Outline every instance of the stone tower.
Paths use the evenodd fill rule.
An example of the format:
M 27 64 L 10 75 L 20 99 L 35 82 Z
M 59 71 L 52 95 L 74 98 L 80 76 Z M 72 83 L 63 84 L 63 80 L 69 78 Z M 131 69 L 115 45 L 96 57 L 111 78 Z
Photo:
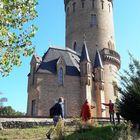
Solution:
M 116 74 L 118 71 L 120 67 L 120 58 L 119 54 L 115 51 L 114 31 L 113 16 L 113 0 L 64 0 L 65 5 L 66 19 L 66 47 L 70 48 L 81 54 L 83 45 L 83 36 L 86 36 L 86 43 L 87 49 L 89 53 L 89 57 L 92 65 L 92 70 L 93 74 L 99 72 L 100 74 L 96 75 L 95 83 L 93 83 L 93 86 L 91 90 L 92 94 L 97 98 L 99 97 L 99 94 L 101 94 L 100 99 L 101 97 L 100 102 L 105 101 L 105 102 L 109 102 L 109 100 L 115 101 L 115 100 L 117 96 L 117 83 Z M 102 64 L 102 68 L 94 68 L 96 50 L 98 50 L 98 52 L 101 58 Z M 100 113 L 96 113 L 99 114 L 96 116 L 104 116 L 103 114 L 104 107 L 101 106 L 101 107 L 100 111 L 97 109 Z M 99 81 L 96 81 L 99 77 L 101 73 L 103 73 L 103 79 Z M 103 85 L 100 89 L 98 84 Z M 97 101 L 99 99 L 96 99 L 96 104 L 98 104 Z

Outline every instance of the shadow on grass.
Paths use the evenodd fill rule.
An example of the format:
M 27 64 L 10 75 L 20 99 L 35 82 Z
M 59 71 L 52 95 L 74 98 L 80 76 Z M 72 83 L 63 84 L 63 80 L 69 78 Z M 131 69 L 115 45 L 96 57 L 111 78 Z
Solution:
M 82 129 L 75 132 L 69 135 L 62 138 L 62 140 L 118 140 L 118 138 L 120 127 L 118 126 L 106 126 L 102 127 L 93 127 L 89 129 Z

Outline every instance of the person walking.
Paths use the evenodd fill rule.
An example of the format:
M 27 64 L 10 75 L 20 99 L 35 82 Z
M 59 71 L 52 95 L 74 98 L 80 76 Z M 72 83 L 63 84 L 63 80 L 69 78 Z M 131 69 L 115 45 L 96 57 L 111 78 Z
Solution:
M 58 100 L 58 101 L 50 110 L 50 115 L 53 117 L 54 127 L 49 130 L 46 135 L 48 139 L 51 139 L 51 135 L 56 129 L 57 131 L 57 127 L 64 127 L 59 125 L 63 125 L 64 113 L 64 100 L 61 96 Z M 62 131 L 61 130 L 60 135 L 62 135 Z
M 110 121 L 111 123 L 115 124 L 114 113 L 114 102 L 113 104 L 111 100 L 109 100 L 109 103 L 101 103 L 104 105 L 109 107 L 109 109 Z

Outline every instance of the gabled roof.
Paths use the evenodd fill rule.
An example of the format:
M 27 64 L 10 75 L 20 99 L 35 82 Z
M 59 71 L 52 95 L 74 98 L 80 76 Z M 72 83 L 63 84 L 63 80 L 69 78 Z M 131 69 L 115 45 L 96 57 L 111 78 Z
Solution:
M 80 59 L 79 55 L 74 51 L 70 49 L 65 49 L 53 48 L 49 48 L 47 52 L 44 55 L 42 59 L 42 61 L 37 71 L 38 72 L 45 73 L 56 74 L 57 72 L 57 63 L 59 58 L 62 57 L 63 57 L 64 61 L 65 61 L 66 71 L 66 75 L 76 76 L 80 76 L 80 64 L 79 66 Z
M 94 64 L 94 68 L 103 68 L 102 60 L 100 54 L 98 50 L 96 50 L 96 52 Z
M 82 51 L 81 55 L 80 62 L 85 61 L 89 61 L 90 62 L 89 56 L 87 48 L 86 42 L 85 40 L 82 48 Z

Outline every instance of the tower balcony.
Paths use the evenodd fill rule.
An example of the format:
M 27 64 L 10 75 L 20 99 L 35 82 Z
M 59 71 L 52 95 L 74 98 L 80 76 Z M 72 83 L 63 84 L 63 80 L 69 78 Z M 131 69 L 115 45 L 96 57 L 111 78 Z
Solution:
M 109 62 L 115 65 L 115 67 L 116 65 L 119 70 L 120 68 L 121 63 L 120 56 L 116 51 L 106 48 L 102 49 L 101 52 L 102 60 L 105 62 Z

